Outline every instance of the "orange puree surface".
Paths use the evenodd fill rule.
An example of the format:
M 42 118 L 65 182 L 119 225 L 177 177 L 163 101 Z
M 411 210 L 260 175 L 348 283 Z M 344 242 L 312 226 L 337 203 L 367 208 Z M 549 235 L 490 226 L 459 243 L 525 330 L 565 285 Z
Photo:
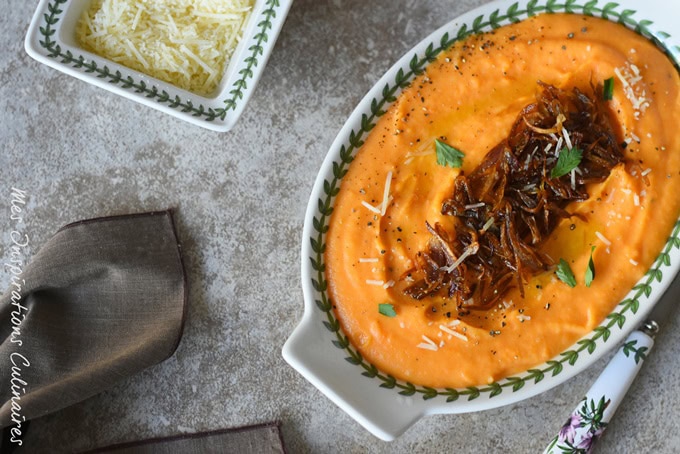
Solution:
M 342 181 L 327 235 L 326 261 L 330 296 L 344 332 L 363 357 L 387 374 L 419 385 L 437 387 L 461 387 L 484 384 L 529 369 L 560 353 L 597 326 L 646 272 L 667 240 L 680 212 L 680 87 L 678 74 L 666 56 L 649 41 L 620 25 L 592 17 L 554 14 L 537 16 L 458 43 L 442 54 L 403 92 L 369 134 Z M 625 160 L 638 163 L 640 171 L 628 173 L 619 165 L 605 182 L 589 187 L 590 200 L 567 207 L 585 218 L 565 219 L 541 247 L 556 263 L 562 257 L 570 263 L 578 284 L 574 289 L 559 281 L 551 270 L 527 282 L 523 299 L 516 287 L 504 295 L 503 303 L 490 310 L 460 316 L 453 302 L 437 296 L 417 301 L 401 293 L 409 283 L 401 275 L 412 267 L 416 252 L 425 249 L 430 237 L 424 223 L 440 223 L 453 233 L 453 217 L 440 214 L 442 201 L 451 195 L 454 179 L 461 170 L 437 165 L 433 139 L 440 138 L 465 153 L 462 170 L 469 174 L 489 150 L 506 137 L 521 108 L 535 101 L 540 81 L 568 90 L 575 86 L 586 92 L 614 76 L 614 98 L 609 104 L 621 142 L 626 141 Z M 387 178 L 391 171 L 390 200 L 383 216 L 363 206 L 362 201 L 380 208 Z M 583 282 L 592 245 L 596 247 L 593 258 L 597 275 L 589 289 Z M 390 318 L 377 312 L 379 303 L 392 303 L 397 315 Z M 437 345 L 436 352 L 419 347 L 425 336 Z M 458 319 L 450 329 L 465 336 L 467 341 L 439 329 Z M 620 77 L 630 81 L 627 90 Z

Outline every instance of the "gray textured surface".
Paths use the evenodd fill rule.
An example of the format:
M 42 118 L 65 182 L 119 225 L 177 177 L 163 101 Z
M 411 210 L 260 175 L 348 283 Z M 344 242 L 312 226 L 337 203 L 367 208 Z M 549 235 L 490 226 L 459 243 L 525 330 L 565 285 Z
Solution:
M 28 190 L 31 196 L 26 219 L 34 252 L 59 226 L 82 218 L 175 207 L 191 284 L 189 313 L 183 340 L 174 357 L 87 401 L 34 422 L 27 441 L 34 452 L 67 452 L 145 438 L 282 420 L 284 440 L 290 453 L 361 452 L 540 452 L 604 366 L 604 360 L 558 388 L 516 405 L 474 414 L 427 417 L 392 444 L 374 438 L 308 383 L 281 359 L 280 348 L 302 315 L 302 296 L 299 281 L 299 244 L 305 206 L 317 171 L 330 144 L 357 102 L 395 60 L 437 27 L 483 1 L 396 0 L 383 2 L 296 0 L 266 70 L 243 117 L 231 133 L 212 133 L 71 78 L 32 60 L 24 53 L 23 40 L 37 1 L 9 0 L 0 19 L 0 220 L 0 251 L 4 258 L 9 240 L 8 197 L 11 185 Z M 665 331 L 600 445 L 599 453 L 676 452 L 680 442 L 678 420 L 680 373 L 677 361 L 680 350 L 680 313 L 673 314 L 672 328 Z M 5 273 L 0 280 L 4 289 L 9 279 Z

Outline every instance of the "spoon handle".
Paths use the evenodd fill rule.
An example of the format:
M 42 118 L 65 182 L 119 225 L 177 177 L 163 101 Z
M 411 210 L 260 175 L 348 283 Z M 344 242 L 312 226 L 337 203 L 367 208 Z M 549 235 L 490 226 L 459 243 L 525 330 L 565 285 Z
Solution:
M 616 410 L 623 399 L 654 343 L 653 337 L 658 329 L 656 322 L 650 321 L 638 330 L 631 333 L 621 348 L 617 352 L 559 431 L 558 435 L 553 438 L 543 454 L 557 454 L 578 452 L 590 453 L 596 442 L 601 436 Z

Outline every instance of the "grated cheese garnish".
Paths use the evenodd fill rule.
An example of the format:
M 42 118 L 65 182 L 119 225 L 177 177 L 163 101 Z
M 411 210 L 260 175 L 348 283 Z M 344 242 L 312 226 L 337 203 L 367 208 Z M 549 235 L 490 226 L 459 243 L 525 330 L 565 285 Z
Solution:
M 646 96 L 646 91 L 639 84 L 642 80 L 642 76 L 639 69 L 636 65 L 627 62 L 625 66 L 614 68 L 614 72 L 622 84 L 624 93 L 626 97 L 631 103 L 634 110 L 634 118 L 639 119 L 640 115 L 644 113 L 650 104 L 650 100 Z M 639 143 L 639 139 L 635 140 Z
M 460 333 L 453 331 L 451 334 L 451 336 L 455 337 L 465 342 L 468 342 L 468 337 Z
M 95 0 L 83 13 L 76 27 L 76 35 L 80 44 L 86 49 L 120 64 L 200 95 L 208 95 L 216 89 L 232 54 L 241 37 L 246 22 L 254 5 L 254 0 L 167 0 L 156 2 L 141 0 Z
M 425 342 L 430 344 L 431 345 L 435 345 L 433 341 L 425 335 L 422 335 L 421 337 Z
M 451 265 L 447 267 L 442 267 L 442 269 L 450 273 L 458 267 L 468 256 L 476 254 L 479 249 L 479 243 L 471 243 L 465 250 L 457 260 Z
M 433 351 L 437 351 L 438 349 L 437 345 L 425 343 L 420 343 L 416 346 L 419 348 Z
M 468 340 L 467 336 L 464 335 L 453 330 L 445 325 L 439 325 L 439 329 L 444 332 L 452 336 L 467 342 Z
M 392 179 L 392 171 L 389 171 L 387 175 L 384 189 L 383 198 L 383 199 L 380 212 L 382 216 L 384 216 L 386 212 L 387 206 L 389 202 L 391 181 Z
M 495 220 L 494 217 L 492 217 L 488 219 L 482 228 L 481 232 L 485 232 L 494 224 Z
M 572 143 L 569 135 L 568 132 L 564 126 L 562 128 L 562 135 L 566 144 L 567 147 L 570 151 L 573 147 L 572 146 Z
M 362 201 L 361 204 L 368 209 L 373 212 L 377 214 L 381 214 L 381 210 L 370 204 L 364 201 Z
M 364 282 L 369 285 L 382 286 L 384 285 L 384 281 L 380 280 L 372 280 L 368 279 Z
M 438 349 L 437 345 L 431 339 L 424 335 L 422 335 L 422 340 L 425 341 L 417 345 L 418 348 L 426 349 L 434 351 L 437 351 Z
M 637 266 L 638 264 L 639 263 L 635 260 L 631 258 L 630 260 L 629 258 L 629 261 L 633 266 Z
M 439 325 L 439 329 L 444 332 L 448 334 L 452 335 L 456 332 L 455 331 L 445 325 Z
M 377 258 L 359 258 L 359 262 L 362 263 L 375 263 L 379 261 L 379 259 Z
M 602 234 L 598 231 L 596 231 L 595 234 L 606 246 L 611 246 L 612 243 Z
M 606 203 L 610 203 L 613 199 L 614 195 L 616 191 L 616 188 L 613 188 L 610 192 L 607 199 L 606 198 Z
M 393 280 L 391 280 L 382 285 L 384 289 L 385 287 L 385 289 L 393 287 L 395 285 L 395 281 Z

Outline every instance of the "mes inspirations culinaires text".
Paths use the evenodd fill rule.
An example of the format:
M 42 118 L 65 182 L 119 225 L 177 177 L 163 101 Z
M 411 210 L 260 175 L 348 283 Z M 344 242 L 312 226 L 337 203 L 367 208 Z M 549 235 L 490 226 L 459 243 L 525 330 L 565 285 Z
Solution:
M 11 225 L 9 253 L 3 268 L 9 273 L 10 279 L 9 289 L 7 290 L 12 308 L 10 315 L 11 330 L 9 339 L 13 347 L 9 356 L 11 367 L 11 378 L 9 383 L 11 398 L 11 420 L 14 425 L 10 428 L 10 441 L 22 446 L 22 424 L 27 420 L 21 413 L 21 396 L 25 394 L 28 383 L 22 379 L 22 369 L 30 367 L 30 361 L 20 352 L 23 345 L 21 337 L 21 326 L 28 310 L 22 303 L 22 290 L 26 284 L 22 274 L 30 238 L 20 230 L 24 225 L 24 215 L 27 199 L 27 192 L 13 187 L 10 194 L 10 221 Z

